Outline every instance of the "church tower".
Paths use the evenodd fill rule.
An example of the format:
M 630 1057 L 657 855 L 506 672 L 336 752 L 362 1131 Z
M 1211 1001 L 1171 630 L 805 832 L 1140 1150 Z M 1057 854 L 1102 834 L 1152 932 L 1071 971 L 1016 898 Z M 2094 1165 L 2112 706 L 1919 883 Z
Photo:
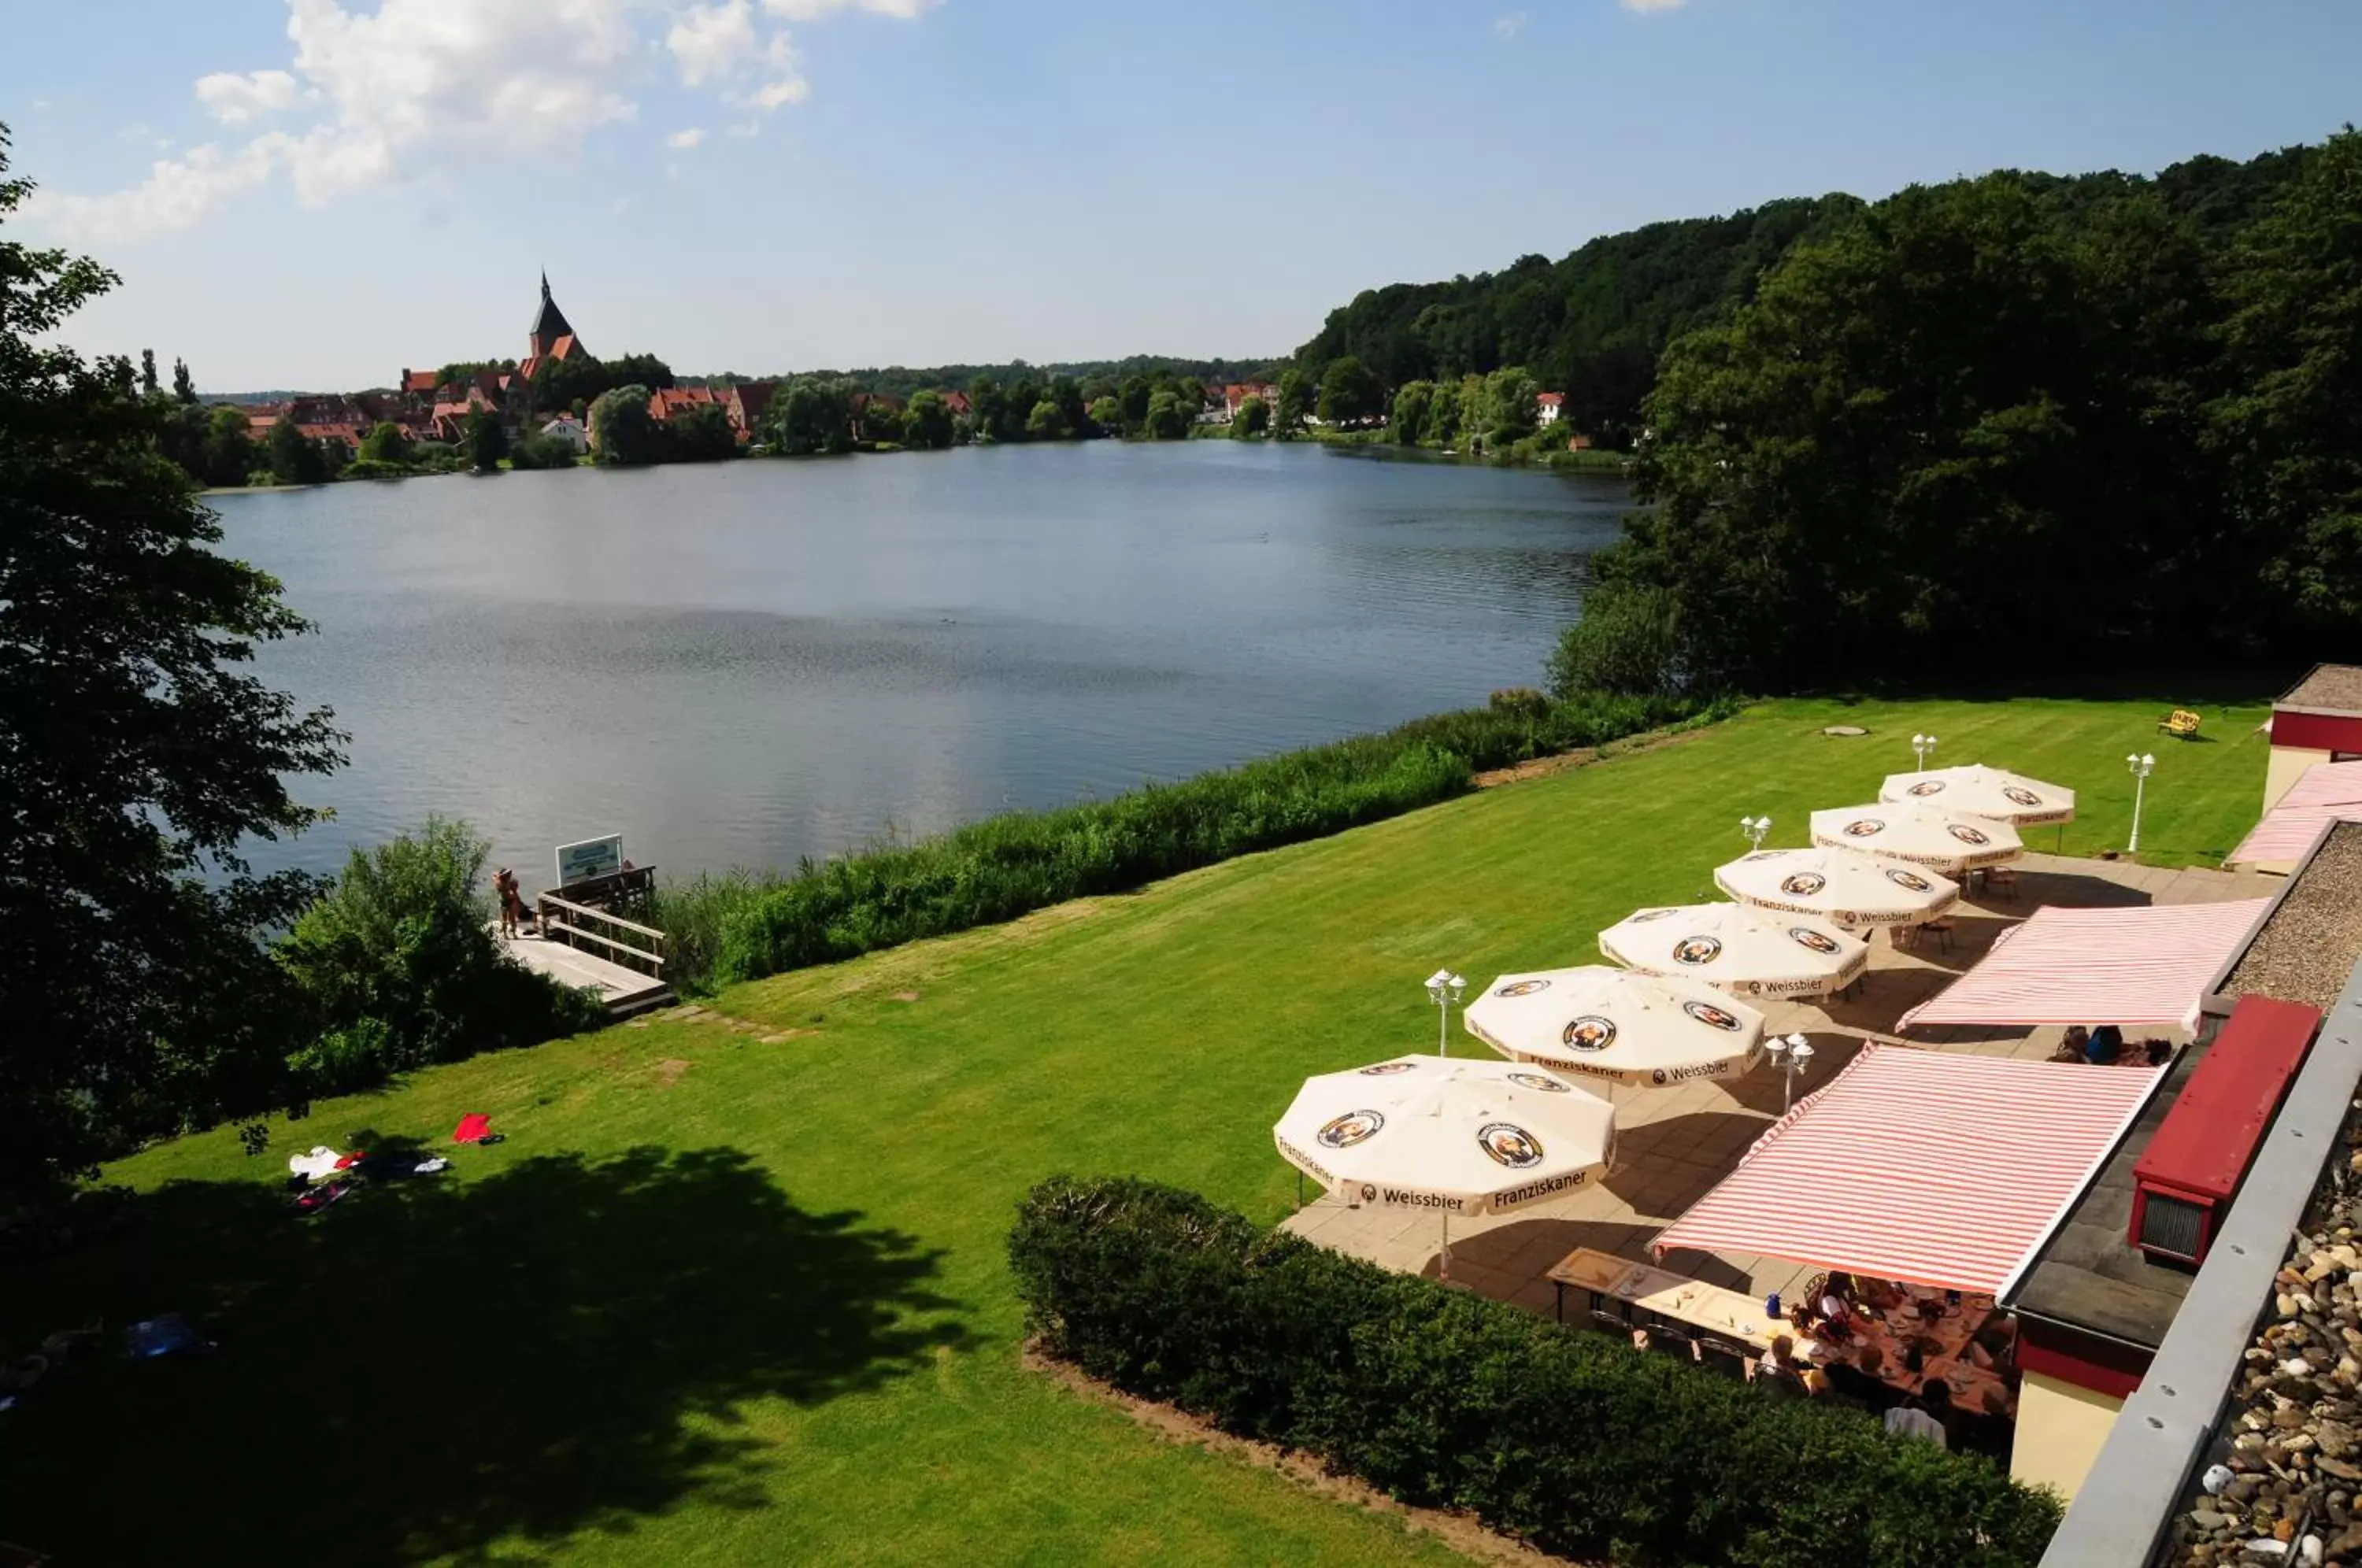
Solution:
M 542 276 L 540 305 L 529 335 L 529 355 L 519 364 L 518 374 L 529 379 L 545 359 L 568 360 L 591 358 L 555 302 L 545 270 Z

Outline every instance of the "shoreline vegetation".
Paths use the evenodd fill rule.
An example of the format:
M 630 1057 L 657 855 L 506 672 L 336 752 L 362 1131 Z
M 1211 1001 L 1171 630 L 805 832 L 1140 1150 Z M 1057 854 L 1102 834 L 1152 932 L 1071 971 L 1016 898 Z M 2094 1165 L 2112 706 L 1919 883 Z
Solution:
M 845 856 L 803 860 L 792 870 L 736 867 L 660 883 L 650 921 L 668 934 L 668 980 L 685 994 L 708 995 L 721 987 L 1010 920 L 1075 899 L 1123 891 L 1252 853 L 1323 837 L 1451 799 L 1479 788 L 1479 775 L 1507 766 L 1713 722 L 1737 710 L 1737 703 L 1663 696 L 1550 695 L 1518 689 L 1496 693 L 1487 707 L 1432 714 L 1385 732 L 1281 753 L 1170 783 L 1151 783 L 1102 801 L 997 814 L 913 843 L 879 842 Z

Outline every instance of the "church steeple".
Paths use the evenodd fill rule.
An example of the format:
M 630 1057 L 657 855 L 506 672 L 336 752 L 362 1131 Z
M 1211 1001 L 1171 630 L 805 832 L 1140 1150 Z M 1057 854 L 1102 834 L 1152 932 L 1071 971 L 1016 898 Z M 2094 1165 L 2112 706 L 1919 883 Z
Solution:
M 559 339 L 573 335 L 573 329 L 555 303 L 545 268 L 541 277 L 541 295 L 539 308 L 530 333 L 530 351 L 536 358 L 552 352 Z

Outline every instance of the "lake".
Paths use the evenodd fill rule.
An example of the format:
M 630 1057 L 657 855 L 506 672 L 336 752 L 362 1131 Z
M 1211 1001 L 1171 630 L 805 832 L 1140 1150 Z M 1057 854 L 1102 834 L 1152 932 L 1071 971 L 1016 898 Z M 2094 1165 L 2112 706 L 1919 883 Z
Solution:
M 629 857 L 672 871 L 791 863 L 1016 807 L 1068 803 L 1482 701 L 1494 688 L 1540 684 L 1542 660 L 1577 605 L 1589 554 L 1615 537 L 1628 493 L 1620 480 L 1352 456 L 1314 446 L 1201 442 L 991 447 L 833 459 L 432 479 L 218 496 L 230 551 L 275 573 L 318 633 L 262 649 L 260 669 L 305 701 L 330 704 L 351 734 L 349 768 L 297 788 L 337 818 L 291 845 L 260 845 L 258 865 L 335 869 L 351 845 L 379 842 L 441 812 L 470 820 L 532 888 L 547 883 L 556 843 L 620 831 Z

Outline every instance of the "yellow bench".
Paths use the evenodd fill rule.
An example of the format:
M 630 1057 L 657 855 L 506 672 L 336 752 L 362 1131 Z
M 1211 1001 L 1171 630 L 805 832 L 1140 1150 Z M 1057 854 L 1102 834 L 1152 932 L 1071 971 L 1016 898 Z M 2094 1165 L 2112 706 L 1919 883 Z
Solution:
M 2175 710 L 2158 723 L 2158 728 L 2179 738 L 2194 738 L 2199 733 L 2202 722 L 2200 713 L 2186 710 Z

